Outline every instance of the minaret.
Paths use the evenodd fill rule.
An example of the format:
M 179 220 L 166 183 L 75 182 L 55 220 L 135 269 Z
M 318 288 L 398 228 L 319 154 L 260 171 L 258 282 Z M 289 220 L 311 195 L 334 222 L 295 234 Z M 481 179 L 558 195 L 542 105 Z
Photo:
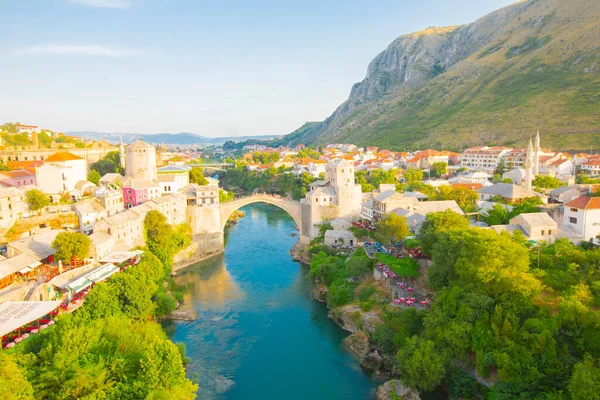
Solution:
M 536 136 L 533 159 L 533 173 L 534 177 L 538 175 L 539 175 L 539 164 L 540 150 L 541 152 L 540 145 L 540 138 L 539 129 Z
M 526 158 L 525 163 L 526 174 L 525 177 L 525 189 L 527 190 L 531 190 L 531 186 L 533 178 L 532 174 L 533 166 L 533 149 L 532 142 L 531 137 L 528 145 Z
M 125 161 L 125 155 L 124 146 L 122 138 L 122 136 L 120 136 L 119 154 L 120 158 L 120 166 L 123 171 L 125 171 L 126 166 Z

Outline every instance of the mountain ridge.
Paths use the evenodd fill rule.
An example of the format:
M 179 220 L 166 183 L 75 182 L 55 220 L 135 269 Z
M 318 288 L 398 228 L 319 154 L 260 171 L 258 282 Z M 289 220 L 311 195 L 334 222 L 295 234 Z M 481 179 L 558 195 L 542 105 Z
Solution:
M 198 144 L 211 145 L 219 145 L 228 141 L 239 142 L 245 141 L 251 139 L 264 140 L 275 139 L 281 137 L 281 135 L 270 135 L 230 137 L 208 137 L 193 133 L 186 132 L 170 133 L 154 133 L 150 134 L 136 133 L 117 133 L 119 132 L 110 133 L 91 131 L 74 131 L 70 132 L 66 132 L 65 135 L 82 137 L 95 140 L 104 140 L 110 143 L 118 143 L 122 136 L 124 143 L 130 143 L 138 139 L 140 139 L 151 144 L 188 145 Z
M 324 121 L 302 126 L 284 139 L 291 143 L 317 144 L 349 142 L 361 145 L 379 145 L 397 149 L 427 146 L 444 146 L 459 149 L 469 145 L 492 144 L 522 145 L 535 130 L 542 129 L 546 144 L 557 147 L 564 146 L 600 144 L 600 94 L 600 2 L 592 0 L 530 0 L 513 4 L 488 14 L 469 24 L 456 27 L 432 28 L 398 37 L 369 63 L 365 79 L 353 85 L 349 97 Z

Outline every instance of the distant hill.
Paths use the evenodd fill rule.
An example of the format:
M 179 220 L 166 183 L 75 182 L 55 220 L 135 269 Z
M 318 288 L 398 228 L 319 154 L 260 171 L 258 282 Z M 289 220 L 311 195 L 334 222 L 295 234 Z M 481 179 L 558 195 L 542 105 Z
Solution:
M 287 143 L 321 144 L 345 142 L 361 145 L 377 145 L 395 149 L 412 149 L 431 146 L 458 149 L 483 144 L 523 145 L 528 137 L 540 128 L 544 146 L 566 149 L 600 147 L 600 0 L 530 0 L 519 2 L 491 13 L 470 24 L 457 27 L 433 28 L 399 37 L 370 63 L 365 79 L 352 87 L 349 98 L 325 121 L 308 123 L 284 138 Z
M 250 139 L 254 139 L 269 140 L 279 138 L 281 135 L 247 136 L 233 137 L 211 138 L 192 133 L 176 133 L 172 134 L 166 133 L 147 134 L 127 133 L 107 133 L 88 131 L 83 131 L 79 132 L 68 132 L 64 135 L 71 136 L 77 136 L 95 140 L 104 140 L 111 143 L 118 143 L 122 136 L 124 143 L 130 143 L 140 138 L 144 141 L 153 144 L 184 145 L 202 144 L 203 145 L 221 145 L 227 141 L 240 142 Z

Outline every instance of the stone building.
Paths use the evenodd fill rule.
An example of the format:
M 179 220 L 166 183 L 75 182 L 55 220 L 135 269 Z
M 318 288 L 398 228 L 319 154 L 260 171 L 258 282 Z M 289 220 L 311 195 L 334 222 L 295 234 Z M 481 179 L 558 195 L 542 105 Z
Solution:
M 125 176 L 139 181 L 157 181 L 156 151 L 154 146 L 139 140 L 138 140 L 125 147 L 125 155 L 126 159 L 125 166 L 126 171 Z
M 325 170 L 326 178 L 317 185 L 313 185 L 311 190 L 301 202 L 302 212 L 302 232 L 310 232 L 311 236 L 315 236 L 318 228 L 314 225 L 320 223 L 324 220 L 340 217 L 353 217 L 358 216 L 361 211 L 362 199 L 362 190 L 361 186 L 355 183 L 354 172 L 354 164 L 342 158 L 329 162 Z

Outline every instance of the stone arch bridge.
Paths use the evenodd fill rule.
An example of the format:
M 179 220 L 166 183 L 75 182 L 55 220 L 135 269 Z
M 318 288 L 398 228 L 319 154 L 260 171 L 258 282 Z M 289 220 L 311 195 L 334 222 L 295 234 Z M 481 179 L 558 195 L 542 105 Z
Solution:
M 299 230 L 300 242 L 308 241 L 310 234 L 307 232 L 303 232 L 304 228 L 302 214 L 302 207 L 300 202 L 283 198 L 282 197 L 268 194 L 254 194 L 254 195 L 237 198 L 230 202 L 219 204 L 221 231 L 224 229 L 228 219 L 238 209 L 247 205 L 255 203 L 266 203 L 271 204 L 280 208 L 287 212 L 294 220 Z

